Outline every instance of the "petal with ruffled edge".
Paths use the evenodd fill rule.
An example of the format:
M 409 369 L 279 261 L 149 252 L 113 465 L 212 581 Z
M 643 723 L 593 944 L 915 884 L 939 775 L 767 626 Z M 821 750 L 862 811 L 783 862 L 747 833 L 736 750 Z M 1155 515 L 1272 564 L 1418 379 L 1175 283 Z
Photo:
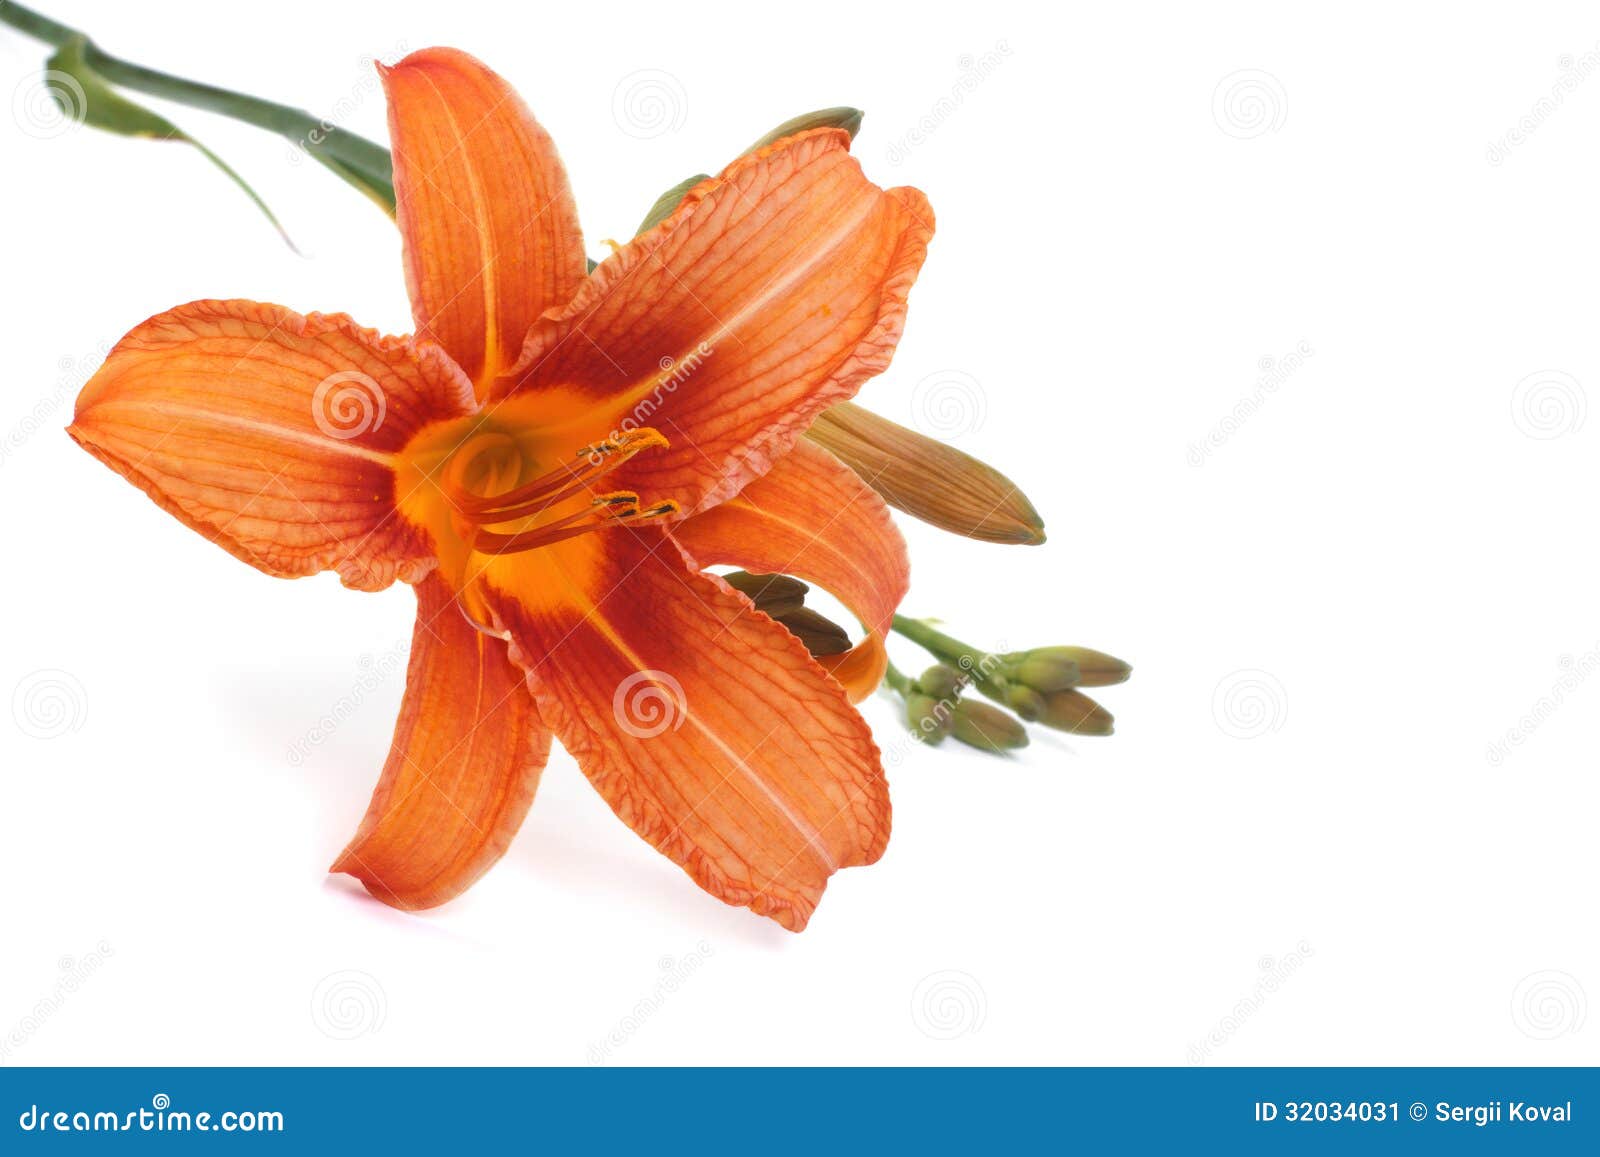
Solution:
M 333 568 L 347 586 L 376 591 L 398 578 L 417 582 L 435 566 L 431 537 L 398 514 L 394 467 L 397 453 L 418 430 L 433 420 L 463 416 L 474 406 L 470 383 L 439 349 L 361 329 L 345 315 L 300 315 L 280 306 L 238 300 L 194 302 L 151 318 L 124 337 L 80 393 L 69 435 L 190 527 L 268 574 L 293 578 Z
M 663 532 L 618 530 L 491 563 L 483 596 L 497 627 L 506 630 L 543 717 L 619 817 L 715 896 L 798 931 L 805 926 L 833 871 L 877 860 L 889 839 L 890 804 L 876 746 L 865 723 L 798 641 L 716 577 L 696 572 Z
M 506 642 L 475 629 L 462 614 L 449 587 L 434 574 L 417 586 L 418 607 L 404 699 L 387 763 L 358 832 L 330 870 L 355 875 L 376 898 L 401 909 L 422 909 L 442 904 L 464 891 L 502 856 L 526 816 L 549 752 L 550 733 L 539 721 L 521 671 L 508 659 Z
M 791 574 L 830 591 L 856 615 L 869 634 L 849 652 L 820 661 L 844 685 L 853 702 L 862 700 L 881 682 L 888 659 L 883 645 L 895 611 L 909 586 L 909 563 L 905 543 L 881 497 L 849 469 L 821 448 L 802 439 L 762 477 L 750 483 L 738 495 L 671 528 L 673 536 L 699 565 L 729 564 L 754 572 Z
M 886 368 L 904 325 L 907 298 L 933 231 L 933 214 L 921 192 L 911 188 L 880 189 L 865 177 L 842 129 L 803 132 L 740 158 L 720 175 L 693 188 L 668 219 L 624 246 L 593 273 L 567 307 L 534 325 L 519 366 L 496 391 L 534 394 L 547 421 L 571 423 L 574 446 L 618 429 L 656 427 L 672 442 L 670 448 L 641 455 L 616 473 L 614 485 L 656 499 L 675 499 L 686 515 L 731 496 L 780 457 L 826 405 L 852 396 L 864 381 Z
M 428 48 L 380 70 L 388 100 L 397 205 L 406 272 L 418 333 L 440 343 L 481 389 L 516 361 L 531 325 L 545 309 L 567 303 L 586 274 L 581 232 L 567 176 L 551 139 L 507 82 L 471 56 L 452 48 Z

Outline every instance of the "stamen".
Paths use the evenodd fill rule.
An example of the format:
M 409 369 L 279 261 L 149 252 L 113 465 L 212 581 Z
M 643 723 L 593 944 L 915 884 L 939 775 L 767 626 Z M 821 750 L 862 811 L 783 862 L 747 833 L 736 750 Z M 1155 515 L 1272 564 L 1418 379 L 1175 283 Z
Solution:
M 641 510 L 634 495 L 620 494 L 597 500 L 588 509 L 544 526 L 512 535 L 503 535 L 480 530 L 473 536 L 471 546 L 475 551 L 498 555 L 524 552 L 546 546 L 591 532 L 656 520 L 679 511 L 679 503 L 669 500 Z M 604 507 L 598 514 L 594 507 Z
M 464 488 L 465 467 L 446 474 L 443 486 L 453 507 L 452 520 L 457 531 L 472 551 L 494 555 L 525 552 L 594 531 L 658 519 L 679 512 L 678 504 L 668 499 L 642 509 L 639 495 L 631 490 L 594 494 L 597 482 L 643 450 L 669 445 L 667 439 L 653 428 L 641 428 L 620 433 L 579 449 L 574 456 L 581 465 L 566 463 L 527 483 L 496 493 L 471 492 Z M 527 526 L 528 521 L 587 493 L 593 497 L 579 509 L 542 525 Z M 516 533 L 496 533 L 485 527 L 520 523 L 525 527 Z M 477 454 L 469 449 L 469 461 Z
M 641 427 L 581 448 L 573 457 L 583 461 L 583 466 L 575 467 L 565 463 L 526 484 L 501 493 L 485 495 L 467 493 L 446 482 L 447 495 L 461 513 L 478 521 L 508 521 L 509 518 L 485 519 L 480 516 L 494 512 L 522 508 L 542 498 L 548 505 L 578 493 L 591 481 L 611 472 L 643 450 L 670 445 L 668 440 L 653 428 Z M 521 516 L 540 512 L 532 509 Z

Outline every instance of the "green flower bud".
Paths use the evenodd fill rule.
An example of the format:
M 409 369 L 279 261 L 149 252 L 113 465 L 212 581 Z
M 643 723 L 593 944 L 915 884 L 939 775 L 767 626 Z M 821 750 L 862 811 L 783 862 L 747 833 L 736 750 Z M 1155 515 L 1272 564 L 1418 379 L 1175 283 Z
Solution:
M 1069 648 L 1049 647 L 1007 655 L 1006 676 L 1015 682 L 1024 684 L 1039 693 L 1048 693 L 1076 686 L 1080 680 L 1080 669 L 1075 659 L 1061 654 Z
M 997 697 L 1008 707 L 1024 720 L 1030 722 L 1039 720 L 1046 711 L 1046 698 L 1033 688 L 1019 683 L 1005 685 L 1002 695 Z
M 644 233 L 670 216 L 682 201 L 689 191 L 702 182 L 710 179 L 710 175 L 701 173 L 690 176 L 660 195 L 637 228 L 635 236 Z
M 922 673 L 916 681 L 921 691 L 936 699 L 956 700 L 966 683 L 965 677 L 954 668 L 941 664 L 935 664 Z
M 1088 648 L 1073 646 L 1052 646 L 1033 649 L 1027 652 L 1007 655 L 1006 659 L 1019 665 L 1041 660 L 1053 663 L 1070 663 L 1076 666 L 1078 674 L 1076 686 L 1095 687 L 1111 685 L 1126 681 L 1131 673 L 1131 665 L 1108 654 Z M 1060 687 L 1044 686 L 1030 678 L 1023 679 L 1036 689 L 1046 694 L 1075 684 L 1066 684 Z
M 858 132 L 864 117 L 863 110 L 841 106 L 806 113 L 789 119 L 766 134 L 749 147 L 746 152 L 751 152 L 794 134 L 814 129 L 827 127 L 843 128 L 853 139 Z
M 1045 696 L 1045 709 L 1038 721 L 1055 729 L 1083 735 L 1108 736 L 1113 732 L 1113 715 L 1085 694 L 1075 690 L 1063 690 Z
M 907 721 L 913 733 L 924 742 L 937 745 L 950 733 L 952 724 L 952 711 L 948 701 L 942 701 L 917 691 L 912 691 L 907 696 Z
M 954 711 L 951 732 L 959 741 L 982 750 L 999 752 L 1027 746 L 1028 738 L 1025 728 L 1017 719 L 998 708 L 977 700 L 963 699 L 957 703 Z

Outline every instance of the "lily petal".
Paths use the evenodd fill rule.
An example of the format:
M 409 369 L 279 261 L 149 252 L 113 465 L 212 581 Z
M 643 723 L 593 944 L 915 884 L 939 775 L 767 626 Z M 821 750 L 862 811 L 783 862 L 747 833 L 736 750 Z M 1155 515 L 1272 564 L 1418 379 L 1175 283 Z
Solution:
M 452 48 L 430 48 L 410 54 L 393 67 L 379 67 L 389 104 L 398 222 L 402 234 L 406 274 L 417 331 L 442 345 L 481 389 L 516 361 L 530 326 L 546 308 L 567 303 L 584 277 L 586 268 L 576 207 L 562 163 L 550 138 L 507 83 L 475 58 Z
M 846 398 L 887 366 L 904 324 L 907 294 L 921 266 L 933 228 L 933 212 L 915 188 L 880 189 L 864 176 L 843 130 L 823 128 L 791 136 L 733 162 L 720 176 L 695 185 L 668 219 L 636 238 L 599 266 L 565 309 L 541 319 L 531 331 L 520 363 L 498 391 L 537 392 L 547 412 L 591 415 L 607 429 L 658 427 L 672 446 L 637 458 L 616 473 L 616 486 L 676 502 L 686 515 L 731 496 L 780 457 L 825 406 Z
M 400 909 L 422 909 L 442 904 L 464 891 L 503 855 L 530 808 L 550 747 L 550 732 L 539 723 L 521 671 L 509 661 L 505 642 L 476 630 L 462 615 L 453 593 L 437 574 L 417 585 L 418 609 L 404 699 L 388 760 L 364 818 L 354 838 L 330 870 L 357 876 L 373 896 Z
M 612 531 L 603 548 L 592 536 L 499 562 L 490 570 L 483 595 L 497 625 L 510 633 L 512 659 L 526 668 L 539 712 L 619 817 L 713 895 L 798 931 L 806 924 L 834 870 L 877 860 L 891 829 L 888 791 L 870 730 L 798 641 L 719 579 L 693 570 L 677 547 L 660 531 Z
M 268 574 L 292 578 L 334 568 L 347 586 L 379 590 L 397 578 L 417 582 L 435 566 L 430 537 L 398 515 L 393 455 L 428 421 L 465 415 L 473 405 L 470 383 L 440 350 L 362 329 L 344 315 L 300 315 L 280 306 L 246 301 L 197 301 L 151 318 L 122 339 L 78 397 L 71 437 L 189 526 Z
M 905 543 L 883 500 L 852 471 L 820 447 L 802 440 L 738 495 L 673 527 L 672 535 L 699 565 L 728 564 L 758 572 L 792 574 L 828 590 L 853 611 L 870 634 L 846 655 L 830 656 L 827 666 L 856 702 L 872 692 L 882 678 L 888 657 L 883 644 L 895 611 L 909 586 L 909 563 Z

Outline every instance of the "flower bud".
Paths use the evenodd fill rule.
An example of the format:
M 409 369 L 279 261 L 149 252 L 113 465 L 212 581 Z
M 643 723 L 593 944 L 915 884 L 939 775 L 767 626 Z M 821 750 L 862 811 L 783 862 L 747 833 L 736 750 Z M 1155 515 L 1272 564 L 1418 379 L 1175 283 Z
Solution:
M 776 618 L 801 609 L 809 587 L 802 581 L 783 574 L 755 574 L 743 571 L 736 571 L 721 577 L 729 584 L 753 601 L 758 609 Z
M 766 134 L 744 151 L 750 153 L 790 135 L 813 129 L 831 127 L 844 129 L 853 139 L 859 130 L 864 116 L 861 110 L 849 107 L 835 107 L 802 114 L 790 119 Z M 688 177 L 659 196 L 636 230 L 636 236 L 654 227 L 673 213 L 690 191 L 702 182 L 711 179 L 708 174 L 700 173 Z M 388 198 L 392 217 L 393 195 L 391 190 Z
M 815 658 L 841 654 L 850 650 L 852 645 L 848 633 L 842 628 L 813 609 L 802 608 L 773 617 L 801 641 Z
M 1045 696 L 1045 709 L 1038 721 L 1048 727 L 1081 735 L 1108 736 L 1113 732 L 1113 715 L 1085 694 L 1075 690 L 1063 690 Z
M 993 543 L 1038 544 L 1045 541 L 1042 520 L 1021 490 L 1003 474 L 974 457 L 850 403 L 837 403 L 821 413 L 805 435 L 852 469 L 890 505 L 948 532 Z
M 941 664 L 935 664 L 922 673 L 916 681 L 921 691 L 934 698 L 953 700 L 957 698 L 966 683 L 965 677 L 954 668 Z
M 1076 664 L 1079 674 L 1077 685 L 1084 687 L 1097 687 L 1117 684 L 1125 681 L 1131 676 L 1131 666 L 1125 662 L 1105 653 L 1088 648 L 1073 646 L 1057 646 L 1035 649 L 1027 653 L 1030 657 L 1048 654 Z M 1052 690 L 1030 683 L 1042 691 Z
M 788 136 L 818 128 L 843 128 L 853 139 L 859 131 L 864 117 L 864 111 L 852 107 L 840 106 L 806 113 L 789 119 L 766 134 L 749 147 L 746 152 L 753 152 Z
M 1027 686 L 1040 693 L 1048 693 L 1074 687 L 1080 682 L 1080 669 L 1076 661 L 1064 654 L 1070 648 L 1058 647 L 1047 647 L 1005 656 L 1006 664 L 1005 674 L 1008 679 Z
M 701 173 L 688 177 L 659 196 L 636 230 L 635 236 L 644 233 L 670 216 L 682 201 L 689 191 L 702 182 L 711 179 L 708 174 Z
M 1020 683 L 1007 683 L 997 698 L 1024 720 L 1030 722 L 1040 720 L 1046 710 L 1046 698 L 1033 688 Z
M 937 745 L 950 733 L 952 724 L 952 711 L 948 701 L 941 701 L 914 690 L 907 694 L 907 721 L 913 733 L 924 742 Z
M 1000 709 L 978 700 L 961 699 L 954 709 L 951 732 L 959 741 L 982 750 L 999 752 L 1027 746 L 1028 738 L 1025 728 L 1020 721 Z

